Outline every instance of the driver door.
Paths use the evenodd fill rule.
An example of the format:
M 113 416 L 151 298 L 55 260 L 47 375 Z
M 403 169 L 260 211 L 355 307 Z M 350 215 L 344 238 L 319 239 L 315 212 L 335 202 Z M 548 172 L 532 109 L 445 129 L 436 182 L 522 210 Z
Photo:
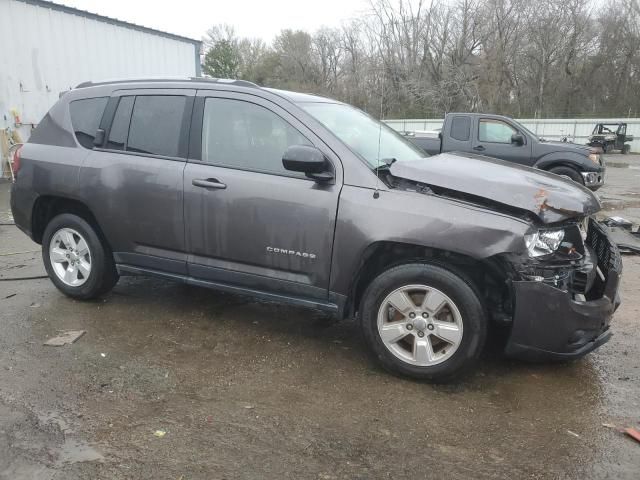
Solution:
M 190 276 L 208 281 L 291 296 L 327 300 L 337 205 L 342 179 L 339 160 L 311 131 L 284 109 L 261 97 L 230 92 L 203 91 L 198 93 L 194 110 L 192 150 L 184 173 L 185 218 L 187 247 L 189 252 L 188 267 Z M 326 183 L 317 183 L 300 173 L 284 170 L 281 157 L 290 145 L 312 145 L 320 148 L 333 165 L 336 180 Z
M 533 161 L 531 157 L 531 144 L 524 134 L 525 143 L 521 145 L 512 142 L 511 139 L 514 134 L 521 133 L 511 125 L 502 120 L 494 118 L 478 118 L 477 138 L 472 151 L 480 154 L 528 166 L 532 165 Z

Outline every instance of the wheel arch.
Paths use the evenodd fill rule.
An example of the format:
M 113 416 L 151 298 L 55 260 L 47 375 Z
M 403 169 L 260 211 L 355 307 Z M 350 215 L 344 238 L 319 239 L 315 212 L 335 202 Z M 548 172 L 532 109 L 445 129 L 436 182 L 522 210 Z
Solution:
M 535 162 L 534 167 L 547 171 L 552 168 L 560 166 L 572 168 L 578 172 L 587 171 L 598 171 L 600 166 L 591 161 L 587 156 L 574 152 L 554 152 L 543 156 Z
M 496 258 L 482 259 L 477 259 L 467 255 L 453 251 L 440 249 L 422 245 L 390 241 L 377 241 L 366 247 L 362 254 L 358 268 L 352 280 L 344 312 L 345 316 L 352 317 L 357 313 L 364 293 L 373 279 L 383 272 L 395 266 L 412 263 L 430 263 L 444 268 L 464 278 L 478 294 L 487 307 L 491 307 L 492 302 L 511 304 L 510 290 L 507 286 L 507 272 Z M 492 298 L 490 285 L 498 284 L 506 288 L 505 292 L 501 291 L 501 299 Z M 509 295 L 507 299 L 502 298 L 505 293 Z
M 74 214 L 82 218 L 95 228 L 96 232 L 103 241 L 105 240 L 103 232 L 95 216 L 86 204 L 81 201 L 72 198 L 52 195 L 43 195 L 38 197 L 33 206 L 32 210 L 31 223 L 33 240 L 40 244 L 42 243 L 43 235 L 48 223 L 56 216 L 60 214 L 67 213 Z

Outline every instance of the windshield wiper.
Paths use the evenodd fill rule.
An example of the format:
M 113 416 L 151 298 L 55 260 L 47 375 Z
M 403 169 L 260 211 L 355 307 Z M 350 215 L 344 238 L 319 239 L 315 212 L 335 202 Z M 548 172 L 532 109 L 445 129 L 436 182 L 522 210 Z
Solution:
M 384 171 L 388 170 L 391 165 L 397 161 L 397 159 L 395 158 L 384 158 L 379 160 L 379 164 L 378 166 L 373 168 L 374 172 L 380 171 Z

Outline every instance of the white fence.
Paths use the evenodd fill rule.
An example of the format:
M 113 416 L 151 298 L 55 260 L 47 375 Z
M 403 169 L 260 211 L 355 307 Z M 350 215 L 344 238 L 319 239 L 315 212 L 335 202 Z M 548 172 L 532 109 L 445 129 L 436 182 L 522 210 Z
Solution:
M 631 144 L 631 152 L 640 152 L 640 118 L 615 118 L 599 119 L 521 119 L 517 120 L 538 136 L 550 140 L 558 140 L 562 137 L 568 136 L 570 141 L 581 144 L 585 144 L 596 123 L 612 123 L 623 122 L 627 123 L 627 134 L 634 135 L 635 139 Z M 443 119 L 401 119 L 397 120 L 384 120 L 388 125 L 398 131 L 418 131 L 433 130 L 442 127 Z

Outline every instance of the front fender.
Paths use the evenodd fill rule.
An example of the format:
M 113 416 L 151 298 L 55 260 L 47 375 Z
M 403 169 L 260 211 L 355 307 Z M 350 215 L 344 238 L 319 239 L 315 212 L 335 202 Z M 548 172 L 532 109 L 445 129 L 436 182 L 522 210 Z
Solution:
M 503 213 L 492 211 L 463 202 L 437 196 L 405 191 L 381 189 L 378 196 L 374 197 L 374 190 L 344 185 L 341 193 L 337 219 L 331 270 L 330 291 L 347 296 L 351 283 L 357 272 L 366 249 L 375 242 L 392 242 L 446 251 L 467 256 L 477 260 L 485 259 L 501 253 L 525 253 L 524 235 L 531 229 L 531 224 L 524 220 Z
M 595 163 L 586 156 L 575 152 L 566 152 L 560 151 L 547 154 L 538 159 L 534 165 L 534 167 L 544 170 L 548 170 L 554 166 L 566 165 L 574 168 L 579 171 L 598 172 L 604 170 L 604 167 Z

